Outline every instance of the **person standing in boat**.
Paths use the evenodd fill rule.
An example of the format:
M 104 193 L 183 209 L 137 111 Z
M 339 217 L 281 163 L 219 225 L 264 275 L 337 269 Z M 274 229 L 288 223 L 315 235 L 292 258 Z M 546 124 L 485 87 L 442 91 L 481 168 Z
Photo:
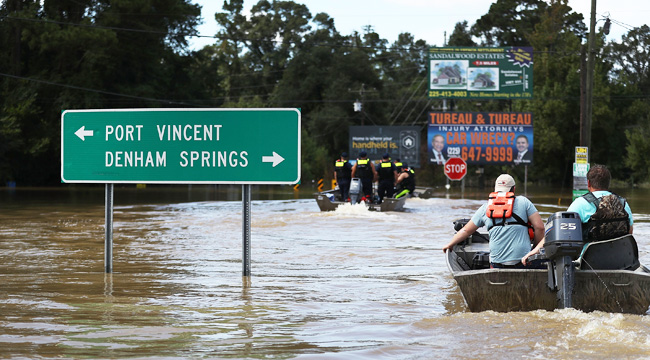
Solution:
M 582 222 L 583 238 L 584 243 L 614 238 L 633 233 L 633 217 L 630 208 L 625 199 L 613 193 L 608 190 L 611 182 L 611 174 L 605 165 L 595 165 L 587 172 L 587 187 L 589 192 L 581 197 L 576 198 L 566 211 L 571 212 L 577 212 Z M 623 216 L 619 216 L 615 214 L 607 214 L 604 218 L 596 220 L 591 218 L 596 214 L 601 201 L 611 200 L 610 204 L 618 207 Z M 538 245 L 525 256 L 521 261 L 525 263 L 530 256 L 537 254 L 544 245 L 544 239 Z
M 531 250 L 531 238 L 530 229 L 534 230 L 532 241 L 536 246 L 542 240 L 544 233 L 544 226 L 541 216 L 531 201 L 523 196 L 515 196 L 515 181 L 509 174 L 501 174 L 495 182 L 495 192 L 490 195 L 490 200 L 479 208 L 468 223 L 454 235 L 451 241 L 442 248 L 443 252 L 450 250 L 457 244 L 466 239 L 483 226 L 487 227 L 490 237 L 489 245 L 490 251 L 490 262 L 492 268 L 525 268 L 520 260 Z
M 352 166 L 348 160 L 348 154 L 345 152 L 343 152 L 340 158 L 336 160 L 335 165 L 334 178 L 339 188 L 341 195 L 343 201 L 347 201 L 349 194 L 350 184 L 351 180 Z
M 359 154 L 359 157 L 352 168 L 352 178 L 359 178 L 362 186 L 362 190 L 365 198 L 372 199 L 373 193 L 373 183 L 377 178 L 377 172 L 373 164 L 367 156 L 367 152 L 362 150 Z
M 394 164 L 396 173 L 399 174 L 401 173 L 403 165 L 400 158 L 396 158 L 398 159 L 395 159 Z
M 385 197 L 393 197 L 394 191 L 394 185 L 397 179 L 397 173 L 395 167 L 395 165 L 391 162 L 389 153 L 385 153 L 383 156 L 381 161 L 378 165 L 377 174 L 378 172 L 378 193 L 379 203 L 380 205 Z

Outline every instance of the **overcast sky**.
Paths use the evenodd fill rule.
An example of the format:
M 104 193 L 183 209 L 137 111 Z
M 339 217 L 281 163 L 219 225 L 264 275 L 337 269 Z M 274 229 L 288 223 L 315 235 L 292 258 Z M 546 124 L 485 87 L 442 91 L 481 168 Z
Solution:
M 417 39 L 426 40 L 429 45 L 443 46 L 446 32 L 448 38 L 457 22 L 467 20 L 470 27 L 479 18 L 488 12 L 492 1 L 476 0 L 433 1 L 429 0 L 294 0 L 295 2 L 305 4 L 313 15 L 323 11 L 334 19 L 336 28 L 341 34 L 348 35 L 355 31 L 362 33 L 365 25 L 371 25 L 380 37 L 388 40 L 391 45 L 400 33 L 409 32 Z M 648 24 L 650 17 L 650 0 L 597 0 L 597 20 L 608 15 L 614 21 L 608 39 L 618 41 L 631 28 Z M 198 28 L 200 35 L 214 36 L 218 29 L 213 13 L 222 11 L 223 0 L 193 0 L 193 2 L 202 6 L 203 25 Z M 586 26 L 589 26 L 591 0 L 569 0 L 569 5 L 577 12 L 583 14 Z M 212 38 L 192 38 L 192 48 L 197 49 L 214 42 Z M 244 11 L 248 12 L 259 0 L 244 0 Z M 600 21 L 596 27 L 600 28 L 604 22 Z

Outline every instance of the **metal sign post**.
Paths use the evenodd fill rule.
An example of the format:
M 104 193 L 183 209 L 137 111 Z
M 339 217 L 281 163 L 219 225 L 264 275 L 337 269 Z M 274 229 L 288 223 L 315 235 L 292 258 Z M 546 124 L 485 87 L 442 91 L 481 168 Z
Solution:
M 107 183 L 105 186 L 105 273 L 112 273 L 113 266 L 112 262 L 113 234 L 113 205 L 114 185 L 111 183 Z
M 251 192 L 251 186 L 247 184 L 248 185 L 242 185 L 242 227 L 243 225 L 242 234 L 243 242 L 242 246 L 243 250 L 242 265 L 243 265 L 242 276 L 244 277 L 248 277 L 251 275 L 250 256 L 250 222 Z
M 524 196 L 527 196 L 527 188 L 528 170 L 528 165 L 525 165 L 524 168 Z

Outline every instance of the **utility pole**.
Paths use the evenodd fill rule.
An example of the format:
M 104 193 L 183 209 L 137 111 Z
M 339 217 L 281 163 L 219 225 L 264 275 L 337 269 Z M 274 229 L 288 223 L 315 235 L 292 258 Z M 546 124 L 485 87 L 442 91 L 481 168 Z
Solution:
M 580 131 L 579 146 L 585 146 L 586 134 L 585 123 L 586 125 L 586 76 L 587 69 L 586 56 L 586 44 L 581 45 L 580 68 L 580 117 L 579 121 L 580 127 Z
M 595 68 L 594 64 L 595 60 L 595 49 L 594 51 L 596 16 L 596 0 L 591 0 L 591 7 L 590 30 L 588 40 L 588 58 L 587 62 L 586 83 L 584 127 L 584 143 L 580 144 L 590 149 L 591 137 L 592 120 L 593 108 L 593 80 Z

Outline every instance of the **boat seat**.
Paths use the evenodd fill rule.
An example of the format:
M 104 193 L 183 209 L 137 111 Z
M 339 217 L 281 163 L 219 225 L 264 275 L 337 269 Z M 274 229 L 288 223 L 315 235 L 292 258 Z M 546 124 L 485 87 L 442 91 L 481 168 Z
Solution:
M 463 271 L 467 271 L 472 270 L 472 269 L 465 259 L 459 255 L 457 254 L 459 253 L 454 252 L 455 258 L 455 260 L 458 265 Z
M 474 255 L 472 259 L 472 266 L 471 266 L 473 270 L 484 269 L 490 269 L 489 252 L 483 252 L 479 251 L 474 254 Z
M 630 234 L 617 238 L 587 243 L 581 255 L 577 261 L 579 269 L 586 270 L 632 270 L 637 269 L 640 265 L 638 258 L 638 246 L 633 236 Z

